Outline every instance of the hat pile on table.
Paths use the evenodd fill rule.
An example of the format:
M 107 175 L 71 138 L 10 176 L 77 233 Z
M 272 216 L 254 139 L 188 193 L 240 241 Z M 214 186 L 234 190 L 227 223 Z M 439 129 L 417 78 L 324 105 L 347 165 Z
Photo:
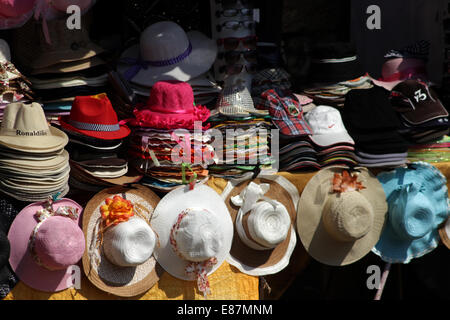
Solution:
M 203 160 L 203 154 L 207 147 L 206 141 L 203 140 L 203 122 L 208 119 L 210 112 L 205 106 L 195 105 L 192 88 L 188 83 L 174 80 L 156 82 L 152 87 L 149 99 L 146 104 L 136 107 L 134 112 L 135 118 L 130 120 L 129 124 L 132 128 L 132 135 L 128 153 L 133 166 L 145 176 L 140 182 L 150 187 L 164 191 L 168 191 L 176 187 L 189 182 L 198 182 L 205 179 L 208 175 L 206 164 Z M 195 135 L 194 129 L 197 129 L 197 134 L 201 134 L 201 138 Z
M 40 14 L 43 18 L 42 22 L 31 19 L 23 26 L 13 31 L 13 56 L 18 65 L 29 78 L 38 101 L 42 104 L 47 117 L 51 122 L 58 123 L 58 117 L 69 115 L 73 100 L 77 96 L 85 96 L 98 94 L 106 91 L 108 83 L 107 67 L 105 63 L 99 56 L 105 51 L 89 38 L 90 25 L 92 16 L 89 9 L 93 2 L 92 0 L 80 1 L 81 8 L 85 14 L 81 16 L 81 28 L 72 30 L 66 26 L 67 21 L 65 10 L 62 16 L 58 8 L 68 4 L 64 1 L 53 1 L 39 10 Z
M 59 120 L 62 129 L 69 137 L 69 142 L 67 148 L 70 154 L 71 176 L 70 182 L 75 188 L 95 191 L 103 187 L 132 182 L 136 182 L 139 177 L 133 177 L 133 173 L 128 169 L 128 162 L 123 152 L 126 143 L 124 139 L 130 134 L 130 129 L 125 125 L 120 125 L 117 116 L 107 95 L 103 93 L 95 96 L 77 96 L 73 102 L 73 106 L 68 116 L 61 116 Z
M 34 98 L 34 93 L 31 89 L 31 84 L 29 80 L 19 72 L 11 61 L 11 54 L 9 44 L 4 40 L 0 38 L 0 122 L 2 118 L 4 109 L 9 103 L 32 101 Z
M 399 132 L 401 126 L 401 122 L 389 99 L 390 92 L 381 87 L 375 86 L 373 88 L 364 90 L 352 90 L 347 94 L 344 108 L 342 114 L 344 124 L 348 132 L 355 142 L 355 148 L 356 158 L 361 166 L 370 167 L 385 167 L 403 165 L 407 160 L 407 152 L 411 143 L 406 140 Z
M 408 160 L 411 162 L 421 161 L 430 163 L 449 162 L 450 160 L 450 136 L 446 135 L 438 140 L 428 143 L 424 144 L 420 144 L 411 146 L 408 150 Z
M 26 104 L 22 103 L 12 103 L 6 107 L 0 130 L 0 191 L 12 197 L 22 201 L 39 201 L 56 194 L 63 196 L 69 192 L 68 182 L 70 169 L 68 152 L 64 149 L 68 142 L 67 134 L 56 128 L 48 125 L 42 107 L 37 103 Z

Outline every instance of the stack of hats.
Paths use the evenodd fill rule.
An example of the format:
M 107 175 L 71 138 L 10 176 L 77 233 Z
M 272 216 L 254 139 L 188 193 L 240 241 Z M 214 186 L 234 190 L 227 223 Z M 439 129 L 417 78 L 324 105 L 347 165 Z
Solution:
M 150 96 L 146 104 L 135 109 L 135 118 L 129 121 L 133 131 L 129 151 L 129 157 L 136 169 L 145 175 L 140 183 L 162 191 L 168 191 L 187 182 L 198 182 L 208 177 L 208 172 L 205 168 L 206 164 L 203 158 L 203 152 L 207 147 L 207 141 L 203 141 L 203 127 L 202 123 L 208 119 L 210 112 L 205 106 L 195 105 L 192 88 L 187 82 L 173 80 L 171 81 L 159 81 L 152 86 Z M 201 137 L 195 135 L 200 133 Z
M 442 104 L 437 95 L 426 83 L 419 80 L 410 79 L 401 82 L 392 88 L 390 99 L 393 107 L 398 114 L 402 125 L 401 132 L 403 136 L 413 144 L 424 144 L 438 140 L 449 133 L 449 113 Z
M 9 44 L 4 40 L 0 38 L 0 122 L 3 116 L 3 109 L 10 103 L 32 101 L 34 98 L 34 94 L 31 88 L 31 84 L 29 80 L 19 72 L 11 61 L 11 56 Z
M 330 106 L 320 105 L 305 114 L 305 118 L 307 122 L 312 130 L 312 133 L 309 137 L 312 143 L 313 147 L 317 154 L 317 159 L 321 168 L 340 164 L 350 166 L 354 166 L 358 163 L 355 154 L 354 141 L 347 131 L 343 123 L 339 110 Z
M 342 117 L 345 127 L 355 142 L 355 151 L 357 160 L 361 166 L 372 167 L 395 166 L 406 163 L 407 151 L 410 144 L 399 132 L 401 126 L 401 122 L 391 104 L 389 98 L 390 92 L 378 86 L 374 86 L 373 88 L 365 90 L 352 90 L 347 94 L 344 109 L 343 107 Z
M 215 99 L 220 89 L 208 73 L 216 58 L 218 48 L 214 42 L 199 31 L 190 31 L 186 33 L 178 24 L 170 21 L 161 21 L 148 26 L 140 35 L 140 43 L 130 47 L 123 52 L 117 68 L 118 72 L 129 85 L 135 94 L 138 102 L 143 102 L 148 99 L 150 89 L 157 81 L 176 80 L 188 82 L 192 87 L 194 94 L 195 104 L 204 105 Z
M 450 160 L 450 136 L 446 135 L 438 140 L 429 143 L 423 144 L 419 144 L 411 146 L 408 150 L 408 161 L 412 162 L 421 161 L 430 163 L 449 162 Z
M 32 19 L 20 28 L 14 30 L 13 39 L 13 57 L 23 72 L 30 80 L 38 100 L 43 106 L 48 119 L 57 124 L 58 116 L 65 116 L 69 114 L 73 100 L 77 96 L 84 96 L 98 94 L 106 91 L 108 86 L 107 67 L 104 61 L 98 56 L 105 51 L 100 47 L 92 42 L 89 36 L 91 14 L 87 13 L 81 17 L 80 28 L 72 30 L 67 27 L 67 18 L 57 16 L 51 20 L 47 18 L 41 23 Z M 63 1 L 52 1 L 52 6 L 59 4 Z M 55 9 L 48 8 L 46 12 L 50 12 Z
M 222 177 L 228 179 L 238 179 L 251 174 L 248 172 L 256 170 L 261 166 L 269 167 L 271 163 L 269 143 L 271 139 L 271 124 L 269 120 L 269 115 L 267 110 L 260 110 L 256 109 L 249 91 L 245 86 L 231 85 L 227 85 L 219 96 L 215 110 L 218 114 L 208 120 L 212 128 L 218 130 L 222 139 L 223 144 L 215 143 L 214 150 L 218 158 L 215 165 L 210 165 L 209 169 L 212 175 Z
M 42 107 L 37 103 L 26 104 L 22 103 L 11 103 L 6 108 L 0 130 L 0 191 L 18 200 L 32 202 L 46 199 L 50 196 L 57 194 L 63 196 L 69 192 L 68 182 L 70 169 L 68 152 L 64 148 L 68 142 L 68 138 L 66 134 L 58 129 L 48 125 Z
M 69 142 L 67 148 L 69 152 L 71 169 L 70 184 L 78 189 L 96 191 L 103 187 L 132 182 L 136 182 L 131 171 L 128 170 L 128 163 L 126 156 L 122 157 L 123 150 L 126 144 L 124 140 L 130 133 L 130 129 L 124 125 L 120 125 L 115 112 L 106 94 L 102 94 L 94 96 L 76 96 L 70 114 L 59 118 L 62 130 L 69 136 Z

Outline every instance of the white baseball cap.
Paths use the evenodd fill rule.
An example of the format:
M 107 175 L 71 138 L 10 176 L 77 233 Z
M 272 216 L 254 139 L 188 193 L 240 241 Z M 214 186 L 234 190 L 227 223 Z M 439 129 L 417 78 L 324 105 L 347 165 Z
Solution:
M 314 133 L 310 137 L 313 142 L 319 146 L 324 147 L 330 146 L 336 144 L 354 144 L 354 141 L 347 131 L 342 120 L 339 110 L 330 106 L 320 105 L 305 114 L 305 118 Z

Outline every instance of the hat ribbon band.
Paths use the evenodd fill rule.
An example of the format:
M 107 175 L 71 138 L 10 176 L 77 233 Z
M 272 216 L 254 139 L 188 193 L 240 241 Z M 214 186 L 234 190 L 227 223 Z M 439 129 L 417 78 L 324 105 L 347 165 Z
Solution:
M 185 59 L 191 54 L 192 50 L 192 45 L 190 41 L 187 49 L 182 53 L 176 57 L 165 60 L 157 60 L 155 61 L 143 60 L 139 54 L 138 58 L 124 58 L 120 59 L 120 63 L 121 62 L 131 65 L 131 67 L 125 71 L 124 75 L 125 79 L 129 81 L 142 69 L 148 69 L 149 66 L 156 67 L 161 67 L 173 65 L 179 63 Z
M 119 123 L 110 125 L 104 124 L 89 123 L 76 121 L 74 120 L 69 120 L 68 122 L 74 127 L 81 130 L 98 131 L 114 132 L 120 130 L 120 126 Z

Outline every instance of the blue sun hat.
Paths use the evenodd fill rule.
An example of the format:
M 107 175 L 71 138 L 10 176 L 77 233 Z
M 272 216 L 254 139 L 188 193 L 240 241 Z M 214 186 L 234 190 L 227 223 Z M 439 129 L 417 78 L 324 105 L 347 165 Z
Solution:
M 381 183 L 385 192 L 388 204 L 388 218 L 378 242 L 372 250 L 376 254 L 385 262 L 394 263 L 409 263 L 411 259 L 420 257 L 432 251 L 438 246 L 440 239 L 438 228 L 449 216 L 449 203 L 445 176 L 433 166 L 424 162 L 415 162 L 406 167 L 399 167 L 392 171 L 380 173 L 377 177 Z

